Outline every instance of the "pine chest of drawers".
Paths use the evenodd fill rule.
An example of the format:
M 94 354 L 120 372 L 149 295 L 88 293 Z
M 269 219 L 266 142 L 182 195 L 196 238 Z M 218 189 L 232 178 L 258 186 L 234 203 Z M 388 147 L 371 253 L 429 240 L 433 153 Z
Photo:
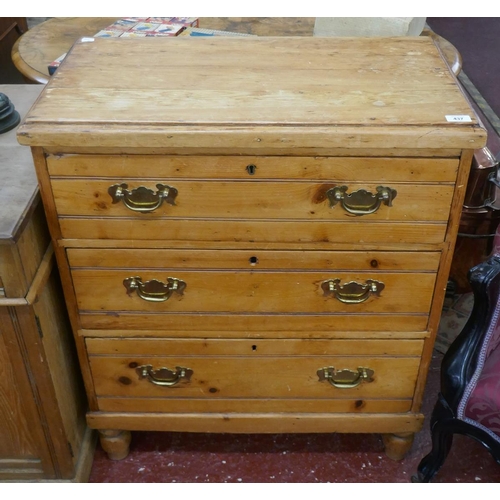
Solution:
M 389 457 L 402 458 L 422 424 L 421 401 L 441 310 L 473 150 L 484 145 L 486 136 L 431 38 L 193 38 L 170 39 L 83 39 L 77 42 L 18 131 L 18 141 L 31 146 L 58 261 L 89 400 L 88 425 L 99 430 L 102 444 L 112 459 L 126 456 L 132 430 L 227 432 L 381 432 Z

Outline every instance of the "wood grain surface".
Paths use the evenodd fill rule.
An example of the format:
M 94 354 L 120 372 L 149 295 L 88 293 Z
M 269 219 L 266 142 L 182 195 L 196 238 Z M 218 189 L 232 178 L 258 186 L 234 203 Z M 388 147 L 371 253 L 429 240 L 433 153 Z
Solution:
M 27 32 L 15 44 L 12 51 L 12 59 L 18 70 L 30 81 L 45 84 L 49 81 L 48 65 L 63 54 L 68 52 L 79 37 L 92 36 L 116 20 L 116 18 L 102 17 L 90 18 L 78 17 L 60 18 L 50 19 L 33 27 Z M 261 36 L 313 36 L 315 18 L 294 17 L 203 17 L 199 19 L 200 28 L 230 31 Z M 429 29 L 425 29 L 422 35 L 433 37 L 440 48 L 448 64 L 454 73 L 458 74 L 462 67 L 461 55 L 451 43 L 433 32 Z
M 58 155 L 52 154 L 47 157 L 47 167 L 51 177 L 88 177 L 110 178 L 116 180 L 134 178 L 143 180 L 156 178 L 173 179 L 284 180 L 323 180 L 337 182 L 423 182 L 440 182 L 455 183 L 458 169 L 458 158 L 434 158 L 432 150 L 427 158 L 414 158 L 415 151 L 399 158 L 383 157 L 344 157 L 344 152 L 340 152 L 338 156 L 240 156 L 228 156 L 190 155 L 185 152 L 178 155 L 139 154 L 129 155 L 98 155 L 68 154 Z M 253 173 L 249 174 L 248 165 L 254 165 Z
M 415 270 L 436 272 L 439 265 L 440 252 L 412 252 L 350 251 L 302 251 L 253 249 L 243 250 L 217 250 L 216 257 L 213 250 L 167 249 L 101 249 L 97 251 L 93 248 L 69 248 L 67 252 L 71 268 L 111 268 L 115 267 L 153 269 L 177 268 L 182 269 L 238 269 L 258 271 L 258 270 L 303 269 L 384 271 L 408 271 Z
M 331 207 L 328 191 L 346 186 L 345 203 L 349 206 L 349 195 L 361 191 L 367 191 L 368 206 L 375 206 L 379 184 L 350 182 L 343 183 L 333 182 L 314 183 L 306 182 L 213 181 L 209 180 L 190 181 L 182 180 L 171 181 L 160 178 L 145 182 L 141 179 L 132 179 L 122 182 L 94 179 L 70 180 L 53 179 L 52 184 L 57 211 L 60 216 L 121 217 L 134 217 L 138 220 L 172 217 L 189 218 L 266 219 L 302 219 L 336 221 L 346 221 L 359 218 L 365 221 L 427 221 L 444 222 L 448 220 L 450 205 L 454 189 L 454 185 L 422 184 L 416 189 L 414 184 L 392 183 L 386 187 L 396 191 L 396 197 L 388 207 L 384 202 L 372 213 L 358 216 L 350 214 L 340 201 Z M 145 187 L 153 196 L 159 192 L 158 185 L 173 187 L 178 192 L 173 205 L 165 201 L 157 208 L 147 213 L 133 212 L 122 199 L 117 204 L 109 193 L 109 188 L 126 184 L 129 193 L 140 187 Z
M 99 134 L 100 147 L 124 144 L 160 147 L 168 144 L 178 147 L 203 146 L 207 140 L 211 147 L 250 146 L 297 147 L 300 136 L 301 145 L 358 145 L 362 143 L 367 147 L 405 147 L 405 139 L 418 147 L 482 147 L 485 142 L 485 135 L 431 38 L 426 37 L 377 38 L 257 37 L 253 38 L 199 37 L 174 37 L 166 43 L 160 39 L 152 37 L 137 39 L 96 39 L 91 42 L 77 42 L 19 131 L 18 138 L 24 144 L 51 146 L 88 145 L 89 127 Z M 462 123 L 448 123 L 446 115 L 469 116 L 469 121 Z M 137 71 L 137 60 L 147 67 L 156 67 L 155 72 Z M 99 60 L 99 71 L 87 71 Z M 170 71 L 180 65 L 183 72 Z
M 330 272 L 290 272 L 284 268 L 281 272 L 219 271 L 194 271 L 180 270 L 174 275 L 169 271 L 155 271 L 140 269 L 106 270 L 85 270 L 76 269 L 71 272 L 80 310 L 95 311 L 139 311 L 157 313 L 182 312 L 198 313 L 203 312 L 256 313 L 390 313 L 428 313 L 435 279 L 434 273 Z M 331 296 L 325 296 L 320 284 L 329 279 L 340 279 L 342 285 L 354 280 L 362 285 L 369 279 L 383 282 L 386 286 L 379 297 L 371 297 L 359 304 L 346 304 Z M 122 281 L 133 276 L 140 277 L 143 283 L 150 280 L 165 282 L 168 276 L 184 281 L 187 285 L 183 295 L 174 293 L 166 302 L 150 302 L 139 297 L 136 293 L 128 295 Z

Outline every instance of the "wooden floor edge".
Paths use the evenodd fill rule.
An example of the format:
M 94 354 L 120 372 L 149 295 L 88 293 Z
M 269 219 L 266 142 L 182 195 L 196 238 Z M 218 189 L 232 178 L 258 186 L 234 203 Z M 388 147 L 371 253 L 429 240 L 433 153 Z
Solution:
M 68 480 L 68 482 L 77 483 L 87 483 L 91 473 L 98 436 L 96 430 L 87 427 L 83 440 L 77 464 L 74 478 Z
M 419 413 L 391 414 L 364 414 L 298 413 L 234 414 L 212 413 L 149 413 L 117 413 L 89 412 L 86 417 L 89 427 L 97 429 L 110 429 L 136 431 L 154 431 L 220 433 L 308 433 L 388 433 L 417 432 L 421 430 L 424 420 L 424 415 Z

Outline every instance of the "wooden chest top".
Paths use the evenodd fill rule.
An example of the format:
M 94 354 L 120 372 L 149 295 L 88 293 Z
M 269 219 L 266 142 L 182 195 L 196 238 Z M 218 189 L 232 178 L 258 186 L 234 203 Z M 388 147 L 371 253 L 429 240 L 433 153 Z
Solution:
M 438 148 L 442 147 L 475 149 L 484 146 L 486 133 L 480 125 L 432 39 L 423 37 L 384 38 L 254 37 L 249 38 L 197 37 L 124 39 L 82 39 L 76 43 L 19 129 L 18 140 L 23 144 L 35 146 L 79 146 L 120 147 L 126 140 L 129 147 L 223 147 L 286 148 L 303 147 Z M 449 121 L 449 116 L 459 117 L 460 122 Z

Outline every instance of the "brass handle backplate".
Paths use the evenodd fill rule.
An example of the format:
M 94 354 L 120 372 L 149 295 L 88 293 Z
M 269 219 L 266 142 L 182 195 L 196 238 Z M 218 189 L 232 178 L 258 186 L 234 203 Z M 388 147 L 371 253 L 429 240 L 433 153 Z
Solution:
M 112 203 L 115 204 L 122 201 L 127 208 L 134 212 L 149 213 L 159 208 L 164 201 L 171 205 L 175 205 L 175 199 L 178 193 L 177 189 L 163 184 L 156 184 L 157 192 L 143 186 L 128 191 L 128 185 L 124 183 L 111 186 L 107 189 L 112 199 Z
M 325 296 L 331 295 L 333 296 L 342 303 L 353 304 L 361 303 L 367 300 L 371 295 L 380 296 L 381 291 L 385 288 L 384 283 L 370 279 L 363 284 L 352 281 L 341 286 L 341 279 L 331 279 L 324 281 L 321 285 Z
M 187 285 L 184 281 L 174 278 L 168 277 L 166 283 L 154 279 L 149 281 L 143 282 L 141 277 L 130 277 L 122 281 L 127 291 L 128 296 L 129 295 L 136 291 L 139 297 L 144 300 L 152 302 L 162 302 L 168 300 L 174 292 L 182 295 Z
M 333 208 L 336 204 L 340 202 L 342 207 L 349 213 L 355 215 L 364 215 L 371 214 L 377 211 L 382 204 L 391 207 L 393 201 L 397 194 L 397 191 L 389 187 L 379 186 L 376 189 L 377 193 L 373 194 L 363 189 L 358 190 L 350 194 L 346 194 L 349 186 L 338 186 L 327 190 L 326 195 L 330 203 L 330 208 Z
M 327 380 L 332 386 L 343 389 L 355 388 L 364 381 L 369 382 L 373 381 L 374 372 L 372 369 L 363 367 L 358 367 L 356 371 L 347 369 L 337 370 L 332 366 L 318 369 L 317 374 L 320 382 Z
M 183 380 L 189 381 L 193 373 L 192 369 L 181 367 L 176 367 L 174 371 L 164 367 L 154 370 L 152 365 L 143 365 L 136 368 L 136 372 L 140 379 L 146 379 L 153 384 L 161 386 L 171 387 L 177 384 Z

